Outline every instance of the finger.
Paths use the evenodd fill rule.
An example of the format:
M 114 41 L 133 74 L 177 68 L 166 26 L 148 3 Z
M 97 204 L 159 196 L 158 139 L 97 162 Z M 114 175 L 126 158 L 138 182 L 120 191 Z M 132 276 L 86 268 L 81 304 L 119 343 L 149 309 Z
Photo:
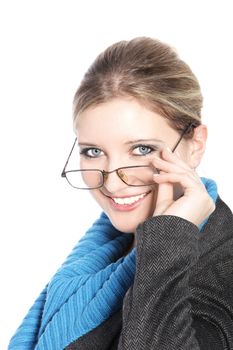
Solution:
M 189 168 L 191 167 L 181 165 L 174 162 L 173 163 L 169 161 L 156 157 L 154 157 L 152 161 L 152 165 L 158 173 L 182 173 L 186 172 L 189 173 L 190 176 L 196 177 L 196 174 L 193 169 Z
M 179 183 L 184 189 L 184 190 L 189 188 L 192 189 L 196 189 L 194 190 L 200 189 L 203 191 L 204 186 L 201 180 L 198 176 L 192 176 L 188 173 L 186 172 L 182 172 L 184 173 L 162 173 L 155 175 L 154 176 L 154 181 L 160 185 L 160 184 L 164 184 L 168 183 L 172 184 Z
M 183 160 L 179 154 L 171 151 L 169 147 L 164 147 L 161 152 L 161 159 L 163 159 L 175 164 L 176 164 L 185 169 L 190 169 L 190 166 Z
M 167 208 L 169 206 L 173 203 L 173 185 L 170 183 L 165 182 L 160 184 L 159 185 L 158 187 L 156 205 L 155 214 L 158 215 L 162 214 Z M 165 174 L 162 172 L 161 172 L 161 175 Z M 154 176 L 156 179 L 156 175 L 155 175 Z M 161 176 L 159 175 L 157 175 L 157 176 Z
M 208 193 L 203 183 L 201 182 L 197 182 L 190 177 L 186 174 L 173 174 L 162 174 L 155 177 L 155 181 L 157 182 L 159 187 L 164 183 L 170 182 L 171 183 L 180 183 L 184 189 L 184 194 L 178 200 L 174 201 L 172 205 L 167 207 L 167 209 L 161 214 L 165 213 L 167 215 L 175 215 L 183 218 L 192 222 L 197 225 L 199 225 L 209 215 L 213 212 L 215 208 L 215 204 L 214 202 Z
M 161 170 L 162 171 L 166 173 L 172 172 L 170 173 L 182 173 L 187 172 L 187 174 L 197 180 L 199 180 L 200 179 L 198 175 L 194 169 L 193 169 L 181 159 L 176 157 L 173 153 L 169 153 L 169 151 L 165 151 L 166 157 L 170 160 L 165 160 L 158 157 L 154 157 L 152 161 L 152 164 L 159 174 Z
M 160 184 L 158 188 L 157 196 L 157 200 L 161 201 L 162 200 L 168 200 L 172 201 L 173 199 L 173 185 L 172 183 L 164 182 L 160 182 Z M 154 178 L 156 182 L 157 177 L 160 177 L 166 174 L 162 172 L 161 171 L 159 175 L 154 175 Z

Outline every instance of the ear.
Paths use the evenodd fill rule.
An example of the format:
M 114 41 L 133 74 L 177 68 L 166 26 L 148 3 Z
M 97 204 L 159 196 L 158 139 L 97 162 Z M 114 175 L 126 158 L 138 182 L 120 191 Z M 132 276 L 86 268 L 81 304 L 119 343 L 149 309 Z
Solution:
M 194 129 L 194 133 L 192 139 L 188 140 L 190 141 L 189 154 L 189 165 L 193 168 L 195 169 L 200 163 L 205 151 L 207 138 L 208 135 L 207 128 L 205 125 L 202 124 L 195 128 Z

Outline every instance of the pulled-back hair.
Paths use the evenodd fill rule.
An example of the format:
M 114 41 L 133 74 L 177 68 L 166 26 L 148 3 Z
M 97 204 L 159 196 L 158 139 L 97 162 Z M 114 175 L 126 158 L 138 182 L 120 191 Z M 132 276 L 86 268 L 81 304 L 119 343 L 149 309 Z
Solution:
M 171 126 L 179 131 L 183 130 L 188 124 L 192 123 L 196 126 L 201 124 L 201 111 L 203 99 L 198 81 L 188 65 L 183 61 L 179 57 L 175 50 L 168 45 L 152 38 L 143 37 L 139 37 L 128 41 L 121 41 L 114 44 L 109 47 L 97 57 L 86 73 L 74 97 L 73 108 L 73 119 L 75 124 L 78 114 L 89 108 L 119 97 L 131 97 L 136 99 L 151 110 L 156 112 L 168 120 Z M 187 137 L 191 137 L 192 131 L 191 132 Z

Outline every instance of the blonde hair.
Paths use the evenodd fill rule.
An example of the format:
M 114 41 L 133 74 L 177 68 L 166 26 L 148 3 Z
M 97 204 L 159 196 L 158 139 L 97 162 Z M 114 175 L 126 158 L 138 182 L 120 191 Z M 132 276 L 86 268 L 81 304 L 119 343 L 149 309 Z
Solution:
M 176 130 L 181 131 L 191 123 L 195 126 L 201 125 L 201 111 L 203 100 L 198 80 L 189 67 L 185 62 L 181 60 L 175 50 L 168 45 L 152 38 L 144 37 L 140 37 L 127 41 L 121 41 L 114 44 L 109 47 L 97 57 L 86 73 L 74 97 L 73 106 L 73 120 L 75 124 L 78 114 L 89 108 L 119 97 L 132 97 L 143 103 L 150 109 L 158 113 L 168 120 L 169 124 Z M 185 137 L 191 137 L 192 131 Z

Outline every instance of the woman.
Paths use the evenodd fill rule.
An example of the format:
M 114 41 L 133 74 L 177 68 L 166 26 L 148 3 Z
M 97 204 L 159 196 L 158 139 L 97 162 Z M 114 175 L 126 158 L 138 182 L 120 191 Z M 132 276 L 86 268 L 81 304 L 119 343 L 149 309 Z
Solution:
M 233 223 L 231 211 L 218 195 L 215 181 L 198 177 L 196 170 L 204 154 L 208 130 L 201 122 L 202 97 L 198 81 L 190 69 L 169 46 L 156 40 L 142 37 L 114 44 L 99 55 L 86 74 L 74 97 L 74 130 L 77 137 L 62 173 L 73 187 L 90 191 L 103 210 L 103 214 L 87 232 L 38 298 L 11 341 L 8 349 L 91 349 L 108 349 L 209 350 L 233 349 L 233 298 L 232 293 L 233 277 Z M 80 168 L 67 170 L 70 158 L 78 147 L 80 155 Z

